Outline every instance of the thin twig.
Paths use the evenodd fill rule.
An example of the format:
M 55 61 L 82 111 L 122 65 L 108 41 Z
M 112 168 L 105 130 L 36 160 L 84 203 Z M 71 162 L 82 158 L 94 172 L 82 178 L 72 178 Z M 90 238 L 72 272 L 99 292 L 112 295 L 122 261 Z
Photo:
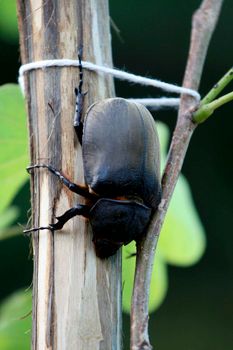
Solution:
M 213 87 L 203 99 L 201 100 L 200 105 L 202 106 L 211 102 L 217 97 L 228 84 L 232 81 L 233 77 L 233 68 L 231 68 Z
M 199 110 L 195 112 L 193 116 L 193 120 L 197 123 L 201 123 L 203 122 L 213 114 L 215 110 L 223 105 L 232 101 L 233 99 L 233 92 L 231 92 L 209 103 L 204 105 L 198 109 Z
M 138 245 L 135 276 L 131 312 L 131 350 L 148 350 L 152 349 L 149 341 L 148 330 L 148 302 L 152 268 L 154 260 L 154 256 L 159 235 L 168 207 L 172 195 L 177 181 L 192 134 L 196 126 L 192 121 L 192 114 L 196 107 L 192 98 L 186 95 L 182 96 L 177 123 L 173 136 L 163 177 L 162 182 L 163 193 L 161 202 L 158 209 L 153 218 L 146 236 L 142 242 Z M 198 89 L 208 46 L 217 22 L 223 0 L 203 0 L 202 4 L 193 16 L 191 41 L 188 60 L 183 83 L 183 86 L 194 89 Z

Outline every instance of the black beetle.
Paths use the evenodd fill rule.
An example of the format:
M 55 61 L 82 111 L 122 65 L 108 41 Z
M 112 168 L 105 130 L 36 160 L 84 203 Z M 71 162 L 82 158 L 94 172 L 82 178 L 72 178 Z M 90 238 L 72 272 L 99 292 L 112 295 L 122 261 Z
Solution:
M 76 215 L 80 215 L 89 218 L 92 227 L 94 244 L 97 256 L 101 258 L 106 258 L 114 254 L 122 245 L 141 238 L 150 220 L 152 213 L 158 205 L 161 195 L 160 172 L 160 154 L 158 137 L 154 120 L 148 110 L 142 105 L 119 98 L 112 98 L 97 102 L 90 106 L 82 123 L 82 112 L 84 93 L 82 93 L 82 73 L 81 56 L 79 55 L 80 80 L 79 87 L 76 91 L 76 110 L 74 124 L 77 135 L 82 146 L 85 184 L 84 186 L 78 185 L 71 182 L 50 165 L 39 164 L 28 167 L 28 169 L 44 167 L 60 178 L 63 183 L 72 191 L 88 199 L 87 205 L 77 205 L 66 212 L 61 216 L 57 218 L 57 222 L 46 227 L 33 228 L 23 232 L 29 232 L 41 229 L 60 230 L 68 220 Z

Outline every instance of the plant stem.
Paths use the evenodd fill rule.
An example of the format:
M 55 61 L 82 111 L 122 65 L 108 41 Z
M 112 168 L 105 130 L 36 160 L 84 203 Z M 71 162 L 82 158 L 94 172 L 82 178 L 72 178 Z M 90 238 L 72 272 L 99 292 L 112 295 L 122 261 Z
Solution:
M 216 109 L 229 102 L 233 100 L 233 92 L 231 92 L 211 102 L 200 107 L 193 115 L 193 121 L 199 124 L 200 123 L 204 122 L 207 119 L 214 113 L 215 109 Z
M 213 101 L 215 97 L 217 97 L 226 86 L 232 81 L 233 77 L 233 68 L 231 68 L 213 87 L 203 99 L 201 100 L 200 105 L 201 106 L 208 104 L 212 101 Z
M 161 202 L 158 209 L 153 218 L 145 238 L 138 246 L 136 261 L 136 267 L 132 300 L 131 313 L 131 350 L 149 350 L 152 348 L 149 341 L 148 330 L 148 309 L 149 291 L 154 255 L 159 235 L 168 207 L 169 203 L 179 176 L 186 152 L 193 132 L 196 126 L 192 121 L 192 115 L 195 108 L 193 100 L 191 97 L 184 95 L 181 100 L 177 124 L 174 132 L 162 181 L 163 193 Z M 191 42 L 183 85 L 189 88 L 198 89 L 199 84 L 209 43 L 217 22 L 223 0 L 203 0 L 200 7 L 193 16 Z

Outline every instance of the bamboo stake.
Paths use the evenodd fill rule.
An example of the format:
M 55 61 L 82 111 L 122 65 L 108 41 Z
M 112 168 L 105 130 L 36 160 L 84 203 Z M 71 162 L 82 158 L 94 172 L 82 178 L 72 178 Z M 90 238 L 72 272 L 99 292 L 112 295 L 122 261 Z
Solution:
M 32 350 L 54 349 L 59 350 L 73 349 L 86 350 L 119 350 L 121 346 L 121 253 L 103 262 L 95 256 L 89 224 L 84 219 L 76 217 L 65 225 L 63 231 L 53 234 L 49 231 L 42 231 L 34 236 L 33 243 L 34 252 L 33 317 Z M 110 43 L 108 4 L 107 0 L 45 0 L 17 0 L 22 63 L 32 62 L 38 60 L 58 58 L 67 58 L 76 59 L 78 46 L 83 42 L 84 48 L 84 59 L 99 64 L 112 65 Z M 84 183 L 81 150 L 72 127 L 75 103 L 74 87 L 78 85 L 78 68 L 62 68 L 54 67 L 49 69 L 31 71 L 27 73 L 25 81 L 30 142 L 31 164 L 43 162 L 54 166 L 75 182 Z M 47 170 L 34 171 L 31 184 L 33 225 L 46 225 L 52 222 L 54 215 L 58 216 L 77 203 L 83 203 L 83 199 L 70 193 Z M 84 91 L 88 90 L 84 110 L 93 102 L 114 95 L 113 79 L 84 71 Z

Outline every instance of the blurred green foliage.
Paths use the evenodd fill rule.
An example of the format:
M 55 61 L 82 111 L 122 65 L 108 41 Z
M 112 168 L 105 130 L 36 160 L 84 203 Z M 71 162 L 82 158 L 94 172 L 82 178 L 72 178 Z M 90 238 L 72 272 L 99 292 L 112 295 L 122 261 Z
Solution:
M 23 96 L 17 84 L 8 84 L 0 87 L 0 121 L 1 125 L 0 132 L 0 181 L 2 188 L 7 188 L 7 191 L 2 191 L 0 202 L 0 214 L 11 202 L 20 188 L 27 179 L 27 175 L 25 169 L 28 163 L 27 140 L 26 117 L 24 102 Z
M 18 30 L 17 26 L 16 7 L 16 1 L 14 0 L 0 0 L 0 38 L 10 43 L 19 41 L 18 40 Z
M 22 290 L 13 294 L 4 301 L 0 307 L 0 349 L 5 350 L 26 350 L 30 348 L 31 336 L 31 292 Z

